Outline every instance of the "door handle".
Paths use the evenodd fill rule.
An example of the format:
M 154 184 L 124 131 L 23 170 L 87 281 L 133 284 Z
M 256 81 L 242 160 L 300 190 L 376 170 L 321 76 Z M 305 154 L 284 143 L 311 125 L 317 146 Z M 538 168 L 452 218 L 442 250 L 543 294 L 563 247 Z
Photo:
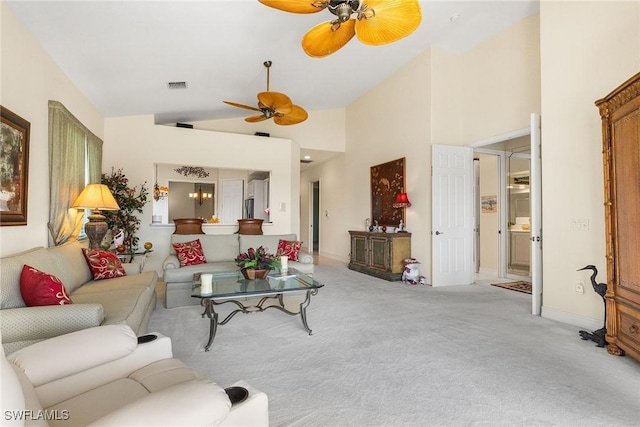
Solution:
M 436 231 L 435 233 L 436 235 L 445 234 L 443 232 Z

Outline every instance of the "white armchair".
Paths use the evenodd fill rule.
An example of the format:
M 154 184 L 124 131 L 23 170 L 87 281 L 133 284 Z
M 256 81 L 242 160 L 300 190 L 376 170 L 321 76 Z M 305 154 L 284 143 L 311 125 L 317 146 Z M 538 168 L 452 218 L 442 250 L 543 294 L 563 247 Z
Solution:
M 233 385 L 247 388 L 250 394 L 243 402 L 233 405 L 224 389 L 210 380 L 199 379 L 193 370 L 172 356 L 171 340 L 156 333 L 157 339 L 141 344 L 129 326 L 123 325 L 110 325 L 82 330 L 36 343 L 6 356 L 2 354 L 0 372 L 2 380 L 2 425 L 98 426 L 231 426 L 268 426 L 268 402 L 265 394 L 242 382 Z

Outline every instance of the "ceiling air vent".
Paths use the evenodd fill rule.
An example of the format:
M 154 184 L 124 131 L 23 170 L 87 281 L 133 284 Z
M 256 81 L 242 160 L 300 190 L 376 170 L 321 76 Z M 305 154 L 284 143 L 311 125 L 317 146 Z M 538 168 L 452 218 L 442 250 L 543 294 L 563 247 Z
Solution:
M 168 89 L 185 89 L 187 88 L 187 84 L 186 81 L 181 81 L 183 82 L 169 82 L 167 83 Z

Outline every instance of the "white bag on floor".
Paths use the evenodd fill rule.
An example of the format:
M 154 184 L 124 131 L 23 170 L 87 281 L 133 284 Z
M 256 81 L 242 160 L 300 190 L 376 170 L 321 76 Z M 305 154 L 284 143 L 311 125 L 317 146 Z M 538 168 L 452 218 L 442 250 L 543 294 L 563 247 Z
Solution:
M 402 281 L 405 283 L 418 284 L 420 280 L 419 269 L 419 263 L 416 259 L 412 258 L 408 258 L 403 260 L 404 268 L 402 275 Z

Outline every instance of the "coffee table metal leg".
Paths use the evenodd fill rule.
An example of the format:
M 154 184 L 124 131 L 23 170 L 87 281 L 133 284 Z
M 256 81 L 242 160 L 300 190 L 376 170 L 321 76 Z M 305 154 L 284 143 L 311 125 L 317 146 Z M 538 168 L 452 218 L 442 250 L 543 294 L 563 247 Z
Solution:
M 214 305 L 212 300 L 208 299 L 205 302 L 205 313 L 210 320 L 210 328 L 208 341 L 205 347 L 205 352 L 209 350 L 210 346 L 211 346 L 217 330 L 218 320 L 218 313 L 216 313 L 213 307 Z
M 312 293 L 312 291 L 307 291 L 305 300 L 300 304 L 300 313 L 302 321 L 304 327 L 308 332 L 309 335 L 312 335 L 312 330 L 309 328 L 306 313 L 306 308 L 310 303 L 311 295 L 314 295 L 318 292 Z

